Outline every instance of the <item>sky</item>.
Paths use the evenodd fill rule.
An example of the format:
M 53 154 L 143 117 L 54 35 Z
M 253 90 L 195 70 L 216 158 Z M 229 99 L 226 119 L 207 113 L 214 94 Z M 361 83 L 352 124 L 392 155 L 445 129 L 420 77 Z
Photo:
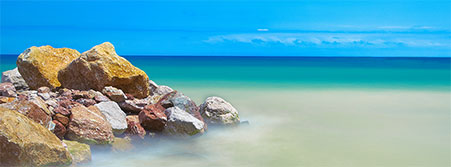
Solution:
M 331 0 L 172 0 L 127 1 L 127 0 L 106 1 L 102 0 L 81 1 L 65 0 L 56 1 L 15 0 L 0 0 L 1 11 L 0 38 L 0 54 L 19 54 L 29 47 L 34 46 L 50 45 L 54 47 L 68 47 L 83 52 L 98 44 L 107 41 L 113 43 L 119 55 L 234 56 L 357 56 L 418 57 L 451 57 L 451 1 L 447 0 L 349 0 L 343 1 Z

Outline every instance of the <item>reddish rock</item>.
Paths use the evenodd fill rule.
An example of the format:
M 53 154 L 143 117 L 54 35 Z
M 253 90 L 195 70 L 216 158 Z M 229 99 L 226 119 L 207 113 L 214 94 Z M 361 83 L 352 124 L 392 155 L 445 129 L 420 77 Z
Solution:
M 75 101 L 77 102 L 84 105 L 84 106 L 89 107 L 87 106 L 91 106 L 98 103 L 94 100 L 92 99 L 80 98 Z
M 58 105 L 67 109 L 71 109 L 72 108 L 80 105 L 79 103 L 69 100 L 63 100 L 61 101 L 60 102 L 59 100 Z
M 73 92 L 72 98 L 75 99 L 85 98 L 86 99 L 93 99 L 94 97 L 95 96 L 87 91 L 82 91 L 76 90 L 74 91 Z
M 126 135 L 129 136 L 133 137 L 136 136 L 142 138 L 140 139 L 144 139 L 146 132 L 145 130 L 141 125 L 139 121 L 139 116 L 137 115 L 130 115 L 126 117 L 127 124 L 127 128 L 125 132 Z
M 17 111 L 22 114 L 26 116 L 32 120 L 42 125 L 47 128 L 49 128 L 49 124 L 52 119 L 51 118 L 47 113 L 47 112 L 34 103 L 30 101 L 26 100 L 15 100 L 15 101 L 8 103 L 1 104 L 0 107 L 6 108 L 8 109 Z
M 122 102 L 118 103 L 122 110 L 129 113 L 137 114 L 147 105 L 151 103 L 144 99 L 135 99 L 133 100 L 126 100 Z
M 51 121 L 55 124 L 55 129 L 54 127 L 53 133 L 61 140 L 63 139 L 67 131 L 66 132 L 66 127 L 60 122 L 56 120 Z
M 152 104 L 145 107 L 145 109 L 140 112 L 139 115 L 139 120 L 144 129 L 154 132 L 161 132 L 164 128 L 167 121 L 167 117 L 164 112 L 165 108 L 164 108 L 160 105 L 156 104 Z
M 41 87 L 37 89 L 38 93 L 49 93 L 50 92 L 50 88 L 48 87 L 44 87 L 46 86 L 42 87 Z
M 102 93 L 109 97 L 112 100 L 116 102 L 120 102 L 125 101 L 127 97 L 126 96 L 122 90 L 111 86 L 109 86 L 105 87 L 102 91 Z
M 17 96 L 16 91 L 16 90 L 13 84 L 8 82 L 4 82 L 6 83 L 0 83 L 0 96 L 12 97 L 16 97 Z
M 129 100 L 134 100 L 135 99 L 133 95 L 126 93 L 125 96 L 126 94 L 126 99 Z
M 58 114 L 58 113 L 63 115 L 66 116 L 70 116 L 71 114 L 70 110 L 61 106 L 57 106 L 59 107 L 54 108 L 53 112 L 57 114 Z
M 67 128 L 67 132 L 65 136 L 68 139 L 78 141 L 83 143 L 92 144 L 109 144 L 113 142 L 114 138 L 112 128 L 110 124 L 103 115 L 97 107 L 91 106 L 87 108 L 82 105 L 75 107 L 71 109 L 71 120 Z
M 97 95 L 94 97 L 95 101 L 100 102 L 107 102 L 111 100 L 107 97 L 103 95 Z
M 59 113 L 55 114 L 53 117 L 54 121 L 56 120 L 58 121 L 65 126 L 67 126 L 69 124 L 70 120 L 68 117 L 63 115 Z

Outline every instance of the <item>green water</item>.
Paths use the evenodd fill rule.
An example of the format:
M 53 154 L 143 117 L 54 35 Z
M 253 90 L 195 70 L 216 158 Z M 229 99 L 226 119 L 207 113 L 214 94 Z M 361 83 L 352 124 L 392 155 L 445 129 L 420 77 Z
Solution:
M 241 119 L 250 121 L 250 125 L 234 128 L 220 129 L 210 128 L 206 134 L 198 138 L 174 141 L 169 139 L 151 140 L 145 145 L 137 145 L 135 149 L 127 152 L 115 152 L 93 149 L 93 161 L 85 166 L 197 166 L 201 167 L 296 166 L 331 167 L 413 167 L 450 167 L 451 129 L 450 58 L 286 58 L 264 57 L 138 57 L 125 57 L 148 74 L 150 78 L 160 84 L 168 85 L 186 94 L 199 104 L 207 97 L 214 95 L 223 97 L 230 102 L 238 109 Z M 15 57 L 2 55 L 1 70 L 14 68 Z

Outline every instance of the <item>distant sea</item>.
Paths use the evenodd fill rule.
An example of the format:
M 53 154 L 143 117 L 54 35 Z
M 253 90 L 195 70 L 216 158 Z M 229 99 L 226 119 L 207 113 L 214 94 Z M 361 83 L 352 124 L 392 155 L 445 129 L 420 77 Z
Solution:
M 96 166 L 121 167 L 125 166 L 206 167 L 273 167 L 277 166 L 346 167 L 406 167 L 419 166 L 449 167 L 451 152 L 450 115 L 451 109 L 450 58 L 416 58 L 320 57 L 230 57 L 124 56 L 133 64 L 146 72 L 150 78 L 160 85 L 168 85 L 193 99 L 197 104 L 201 104 L 208 96 L 219 96 L 230 102 L 239 112 L 240 119 L 250 121 L 248 125 L 218 129 L 211 126 L 203 136 L 189 139 L 177 140 L 162 139 L 148 140 L 147 144 L 136 144 L 135 148 L 129 152 L 118 152 L 92 149 L 92 162 L 81 166 Z M 14 68 L 17 55 L 1 55 L 0 70 L 4 71 Z

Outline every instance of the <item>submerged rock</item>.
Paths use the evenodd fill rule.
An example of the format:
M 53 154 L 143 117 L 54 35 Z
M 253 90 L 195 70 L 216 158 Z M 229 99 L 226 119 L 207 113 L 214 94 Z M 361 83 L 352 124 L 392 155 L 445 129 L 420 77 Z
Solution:
M 70 154 L 66 149 L 58 138 L 51 132 L 47 129 L 15 111 L 9 110 L 4 108 L 0 108 L 0 166 L 46 166 L 69 165 L 72 161 Z
M 114 142 L 112 144 L 112 150 L 118 152 L 128 151 L 134 148 L 134 147 L 131 143 L 131 139 L 126 137 L 127 138 L 123 138 L 115 137 Z
M 168 135 L 179 136 L 192 136 L 198 134 L 200 134 L 204 132 L 204 123 L 193 116 L 177 107 L 172 107 L 165 110 L 165 113 L 168 117 L 167 125 L 164 130 L 164 133 Z
M 118 105 L 117 103 L 111 101 L 109 102 L 102 102 L 93 106 L 95 106 L 99 109 L 106 118 L 109 123 L 110 123 L 114 133 L 118 135 L 123 133 L 127 128 L 126 115 L 121 109 Z
M 65 136 L 68 139 L 78 141 L 83 143 L 92 144 L 107 144 L 111 143 L 114 139 L 114 137 L 110 123 L 106 119 L 97 107 L 91 106 L 87 108 L 81 105 L 78 106 L 71 109 L 71 120 L 67 128 L 67 132 Z
M 61 84 L 58 79 L 58 72 L 65 67 L 75 59 L 79 57 L 80 53 L 74 49 L 64 48 L 55 48 L 48 46 L 35 47 L 35 46 L 29 48 L 19 55 L 17 60 L 17 64 L 18 70 L 23 78 L 31 89 L 37 89 L 42 86 L 46 86 L 52 89 L 61 86 Z
M 80 143 L 76 141 L 63 140 L 63 141 L 66 145 L 68 150 L 72 156 L 73 162 L 73 164 L 84 163 L 91 161 L 91 159 L 92 159 L 90 146 L 86 144 Z
M 166 124 L 167 120 L 167 116 L 164 112 L 165 108 L 158 104 L 154 104 L 144 107 L 146 108 L 139 113 L 139 120 L 144 129 L 145 129 L 152 132 L 161 132 L 164 128 Z
M 27 90 L 29 89 L 28 86 L 23 78 L 20 74 L 17 67 L 12 70 L 10 70 L 2 72 L 2 76 L 1 81 L 2 83 L 7 82 L 12 83 L 14 86 L 16 90 Z
M 208 124 L 217 125 L 235 125 L 240 123 L 238 112 L 230 103 L 219 97 L 218 97 L 212 96 L 214 97 L 208 97 L 203 104 L 200 105 L 200 111 L 204 119 Z
M 124 58 L 117 55 L 113 45 L 108 42 L 100 44 L 85 52 L 64 69 L 59 72 L 58 79 L 60 80 L 63 87 L 81 90 L 87 90 L 92 89 L 100 91 L 106 86 L 112 86 L 120 89 L 127 93 L 129 93 L 138 98 L 146 98 L 149 94 L 149 88 L 148 81 L 149 79 L 145 72 L 134 66 Z

